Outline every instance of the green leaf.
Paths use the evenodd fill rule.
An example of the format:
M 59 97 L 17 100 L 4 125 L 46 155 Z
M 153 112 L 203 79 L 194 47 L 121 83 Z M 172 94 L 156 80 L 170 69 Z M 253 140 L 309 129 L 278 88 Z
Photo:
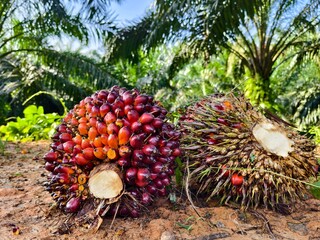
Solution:
M 320 199 L 320 181 L 314 183 L 312 184 L 318 186 L 316 187 L 311 187 L 311 188 L 310 190 L 312 194 L 315 198 Z

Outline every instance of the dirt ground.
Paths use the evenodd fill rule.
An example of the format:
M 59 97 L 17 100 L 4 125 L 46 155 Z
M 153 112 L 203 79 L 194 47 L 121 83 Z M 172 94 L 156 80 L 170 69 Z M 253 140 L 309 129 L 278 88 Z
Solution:
M 139 239 L 158 240 L 191 239 L 198 240 L 221 239 L 320 239 L 320 200 L 309 199 L 302 203 L 296 205 L 292 214 L 286 216 L 264 209 L 242 213 L 237 209 L 230 207 L 209 206 L 197 208 L 198 216 L 189 202 L 178 197 L 177 203 L 170 203 L 168 199 L 158 201 L 149 212 L 138 219 L 125 218 L 116 219 L 111 228 L 111 219 L 105 219 L 99 230 L 95 233 L 85 228 L 73 229 L 72 233 L 61 235 L 57 233 L 57 227 L 68 217 L 53 207 L 54 203 L 49 193 L 44 190 L 43 184 L 46 180 L 46 172 L 43 167 L 44 162 L 41 158 L 49 148 L 49 141 L 39 141 L 27 143 L 7 143 L 4 152 L 0 152 L 0 240 L 15 239 L 39 239 L 43 240 L 60 239 L 114 239 L 128 239 L 132 240 Z

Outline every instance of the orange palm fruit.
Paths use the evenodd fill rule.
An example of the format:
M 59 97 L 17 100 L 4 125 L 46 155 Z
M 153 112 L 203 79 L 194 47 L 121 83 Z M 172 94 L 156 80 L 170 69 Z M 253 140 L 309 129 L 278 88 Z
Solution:
M 131 132 L 129 128 L 125 126 L 126 127 L 122 127 L 119 131 L 118 136 L 119 141 L 119 145 L 124 145 L 128 143 L 131 135 Z

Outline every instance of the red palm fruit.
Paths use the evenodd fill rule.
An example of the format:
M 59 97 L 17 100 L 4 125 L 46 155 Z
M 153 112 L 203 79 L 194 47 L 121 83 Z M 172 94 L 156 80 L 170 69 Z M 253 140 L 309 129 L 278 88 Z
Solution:
M 167 142 L 167 140 L 165 139 L 160 139 L 158 144 L 160 148 L 161 147 L 162 147 L 166 146 Z
M 107 100 L 107 95 L 108 97 L 109 92 L 105 90 L 100 90 L 97 95 L 97 98 L 101 100 Z
M 67 131 L 67 126 L 65 124 L 61 124 L 57 127 L 57 131 L 60 133 L 66 133 Z
M 70 121 L 71 122 L 69 122 L 71 126 L 78 126 L 79 122 L 78 121 L 74 116 Z
M 232 127 L 237 129 L 241 129 L 243 127 L 243 123 L 234 123 L 236 124 L 232 124 Z
M 103 134 L 107 133 L 107 126 L 104 122 L 98 121 L 96 125 L 98 133 L 102 135 Z
M 90 140 L 86 138 L 84 138 L 83 140 L 82 138 L 81 147 L 83 149 L 84 149 L 92 146 Z
M 89 120 L 89 125 L 92 126 L 96 127 L 97 119 L 96 117 L 91 117 Z
M 88 139 L 92 141 L 97 137 L 98 133 L 97 129 L 95 128 L 97 127 L 90 127 L 88 131 Z
M 78 128 L 79 134 L 83 136 L 86 135 L 87 135 L 88 132 L 87 125 L 86 123 L 79 123 Z
M 94 100 L 93 99 L 92 97 L 86 97 L 84 100 L 84 102 L 85 104 L 90 103 Z
M 73 148 L 73 152 L 71 153 L 76 154 L 82 152 L 82 149 L 80 144 L 76 144 Z
M 79 188 L 79 184 L 75 184 L 77 183 L 73 184 L 69 187 L 68 191 L 71 192 L 76 192 Z
M 155 127 L 150 124 L 144 124 L 142 127 L 143 132 L 147 134 L 152 134 L 156 132 L 156 131 Z
M 154 118 L 153 122 L 152 123 L 153 126 L 157 129 L 161 129 L 163 125 L 163 123 L 164 123 L 162 119 L 158 118 Z
M 81 135 L 77 134 L 76 135 L 76 136 L 72 138 L 72 140 L 75 144 L 80 145 L 81 145 L 82 139 Z
M 164 188 L 164 186 L 160 178 L 155 178 L 157 179 L 153 179 L 155 180 L 153 181 L 155 185 L 158 189 L 160 189 Z
M 217 122 L 219 123 L 227 126 L 229 124 L 227 120 L 223 118 L 217 118 Z
M 136 177 L 138 171 L 137 168 L 136 168 L 131 167 L 127 169 L 125 173 L 125 181 L 129 184 L 134 184 Z
M 161 179 L 163 186 L 167 186 L 170 185 L 171 182 L 169 177 L 167 176 L 163 178 L 162 177 L 162 181 Z
M 142 124 L 146 124 L 150 123 L 154 120 L 154 116 L 150 113 L 146 112 L 144 113 L 140 116 L 139 120 Z
M 59 165 L 55 167 L 53 172 L 56 174 L 58 173 L 62 173 L 67 174 L 69 175 L 74 173 L 75 171 L 71 168 L 67 166 Z
M 121 108 L 116 108 L 114 111 L 117 117 L 117 118 L 121 118 L 125 116 L 125 113 L 123 109 Z
M 157 160 L 158 161 L 165 164 L 171 161 L 168 157 L 166 157 L 160 156 L 162 157 L 158 157 Z
M 149 184 L 145 187 L 148 192 L 152 195 L 156 195 L 157 193 L 157 189 L 155 185 L 153 184 Z
M 148 168 L 139 168 L 137 172 L 137 180 L 145 181 L 149 180 L 150 174 L 150 172 Z
M 80 207 L 81 201 L 79 197 L 75 197 L 73 198 L 72 198 L 68 201 L 66 205 L 65 210 L 68 213 L 72 213 L 77 212 Z
M 63 143 L 63 148 L 66 153 L 72 153 L 73 151 L 73 147 L 74 149 L 75 143 L 71 140 Z
M 142 113 L 146 111 L 145 109 L 145 105 L 142 103 L 138 103 L 140 104 L 134 105 L 134 111 L 135 109 L 138 113 Z
M 100 116 L 103 117 L 109 112 L 110 112 L 111 108 L 109 104 L 108 103 L 104 103 L 100 106 L 99 113 L 100 111 Z
M 53 151 L 49 151 L 51 152 L 46 153 L 43 158 L 44 158 L 45 161 L 49 162 L 53 162 L 57 160 L 58 158 L 58 153 Z
M 79 153 L 75 155 L 75 160 L 76 164 L 77 164 L 82 166 L 88 164 L 90 160 L 85 158 L 83 153 Z
M 169 147 L 160 147 L 160 149 L 159 150 L 162 156 L 167 157 L 171 155 L 172 151 Z
M 100 114 L 100 107 L 99 107 L 95 105 L 93 107 L 92 105 L 91 112 L 90 111 L 89 116 L 90 118 L 94 117 L 98 117 Z
M 103 145 L 108 145 L 108 138 L 109 136 L 106 132 L 105 134 L 101 134 L 100 138 Z
M 103 160 L 106 159 L 107 156 L 105 152 L 102 147 L 98 147 L 94 149 L 94 156 L 99 159 Z
M 142 124 L 139 122 L 134 122 L 131 124 L 131 128 L 132 132 L 137 133 L 142 131 Z
M 117 96 L 118 95 L 114 92 L 110 92 L 107 97 L 107 102 L 111 104 L 112 103 L 116 100 Z
M 133 105 L 125 105 L 124 108 L 124 113 L 127 115 L 130 110 L 133 110 Z
M 64 132 L 60 134 L 59 139 L 62 143 L 69 141 L 73 140 L 72 139 L 72 135 L 70 133 Z
M 137 179 L 136 178 L 135 183 L 138 187 L 144 187 L 148 185 L 149 184 L 149 180 L 141 180 Z
M 122 167 L 128 167 L 130 164 L 130 160 L 129 159 L 124 157 L 120 157 L 117 161 L 117 164 Z
M 118 136 L 115 134 L 110 134 L 108 138 L 108 146 L 111 148 L 117 149 L 118 147 Z
M 119 155 L 122 157 L 127 157 L 131 156 L 132 152 L 132 149 L 128 146 L 120 146 L 119 151 Z
M 172 155 L 172 156 L 179 157 L 181 154 L 181 149 L 179 148 L 175 148 L 174 150 L 173 148 Z
M 140 149 L 136 149 L 133 151 L 132 158 L 133 160 L 137 162 L 139 162 L 143 161 L 143 160 L 145 156 L 142 150 Z
M 123 127 L 124 126 L 130 127 L 131 125 L 131 123 L 126 119 L 128 118 L 125 118 L 121 119 L 123 123 Z
M 143 163 L 144 163 L 148 166 L 154 164 L 156 162 L 156 158 L 153 156 L 144 156 L 143 161 L 142 159 Z
M 118 108 L 123 109 L 125 105 L 123 101 L 121 99 L 117 98 L 112 105 L 112 108 L 114 111 Z
M 124 145 L 128 143 L 131 135 L 131 132 L 129 128 L 127 127 L 122 127 L 119 131 L 118 133 L 119 145 Z
M 70 183 L 70 179 L 69 174 L 63 173 L 58 173 L 56 176 L 56 180 L 60 183 L 66 184 Z
M 93 141 L 93 146 L 97 148 L 98 147 L 103 147 L 104 145 L 103 144 L 100 136 L 97 136 Z
M 89 147 L 84 149 L 83 148 L 82 152 L 85 158 L 89 160 L 93 160 L 94 158 L 94 149 L 91 147 Z
M 156 146 L 151 144 L 146 144 L 148 145 L 144 145 L 142 149 L 143 153 L 148 156 L 153 156 L 157 154 L 158 152 L 158 150 Z
M 159 106 L 155 105 L 153 105 L 150 109 L 150 113 L 152 113 L 155 117 L 159 116 L 161 112 L 161 108 Z
M 116 160 L 114 159 L 118 158 L 118 154 L 117 150 L 113 149 L 114 148 L 109 148 L 108 152 L 107 150 L 107 155 L 108 159 L 112 160 Z
M 137 96 L 134 100 L 134 105 L 141 104 L 139 103 L 146 104 L 148 101 L 148 96 L 143 94 L 141 94 Z
M 156 146 L 158 145 L 160 138 L 160 136 L 158 135 L 153 135 L 155 136 L 151 136 L 148 140 L 148 143 Z
M 55 168 L 55 164 L 54 164 L 50 162 L 46 162 L 45 165 L 45 169 L 51 172 L 53 172 L 54 168 Z
M 214 145 L 218 143 L 218 140 L 211 138 L 210 137 L 207 141 L 208 144 L 210 145 Z
M 113 112 L 108 112 L 105 116 L 104 118 L 104 122 L 107 124 L 115 122 L 117 118 L 115 114 Z
M 134 135 L 130 137 L 130 145 L 134 148 L 141 148 L 143 145 L 143 140 L 141 136 L 139 135 Z
M 161 170 L 163 170 L 165 165 L 161 162 L 156 162 L 156 163 L 152 165 L 151 170 L 151 171 L 155 173 L 159 173 L 163 171 Z
M 129 121 L 130 122 L 132 123 L 138 121 L 139 117 L 139 113 L 135 110 L 131 110 L 127 113 L 127 117 Z
M 161 188 L 163 189 L 158 189 L 157 194 L 161 197 L 167 196 L 168 194 L 167 190 L 165 189 L 167 188 Z
M 125 105 L 132 105 L 134 101 L 134 97 L 131 91 L 127 91 L 123 93 L 122 98 L 123 101 Z
M 109 123 L 107 127 L 107 133 L 110 134 L 118 134 L 119 130 L 119 127 L 114 123 Z

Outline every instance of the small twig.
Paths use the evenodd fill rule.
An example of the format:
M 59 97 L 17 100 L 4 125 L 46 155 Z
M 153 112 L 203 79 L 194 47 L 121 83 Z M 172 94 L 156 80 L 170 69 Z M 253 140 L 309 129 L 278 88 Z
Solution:
M 191 175 L 190 173 L 189 164 L 189 160 L 187 157 L 186 168 L 187 172 L 186 176 L 185 187 L 187 197 L 193 209 L 202 221 L 205 218 L 198 212 L 196 208 L 197 208 L 194 204 L 192 199 L 190 195 L 189 186 L 189 180 Z M 206 221 L 210 227 L 214 227 L 216 225 L 214 224 L 209 220 Z
M 271 226 L 268 219 L 263 215 L 257 211 L 255 210 L 251 210 L 250 213 L 252 214 L 263 221 L 264 223 L 264 225 L 272 239 L 276 240 L 276 237 L 272 230 Z

